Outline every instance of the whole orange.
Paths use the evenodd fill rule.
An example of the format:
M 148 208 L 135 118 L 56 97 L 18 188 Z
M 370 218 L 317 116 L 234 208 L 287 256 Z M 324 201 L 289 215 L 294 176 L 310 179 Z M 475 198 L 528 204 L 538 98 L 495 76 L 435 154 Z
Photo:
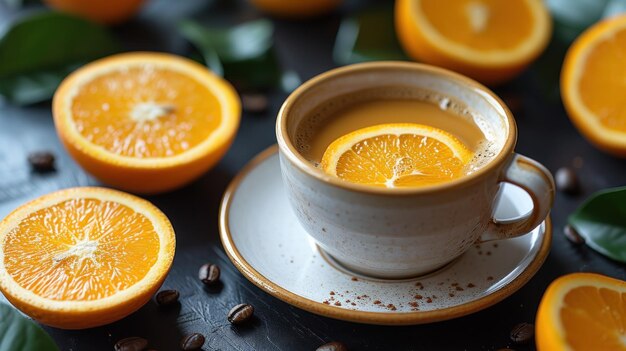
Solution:
M 145 0 L 43 0 L 46 4 L 55 9 L 60 11 L 69 13 L 104 24 L 113 24 L 122 22 L 129 19 L 138 12 Z

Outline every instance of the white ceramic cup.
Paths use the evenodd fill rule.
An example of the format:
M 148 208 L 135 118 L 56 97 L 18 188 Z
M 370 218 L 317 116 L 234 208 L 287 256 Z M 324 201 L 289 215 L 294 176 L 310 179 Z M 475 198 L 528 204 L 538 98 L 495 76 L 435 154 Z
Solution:
M 529 232 L 541 224 L 549 214 L 554 196 L 554 182 L 550 173 L 540 163 L 514 152 L 517 135 L 515 121 L 510 111 L 493 92 L 473 80 L 446 70 L 415 63 L 377 62 L 347 66 L 329 71 L 306 82 L 287 98 L 278 115 L 276 129 L 283 180 L 292 207 L 300 223 L 321 248 L 346 267 L 361 274 L 385 278 L 402 278 L 431 272 L 454 260 L 476 242 L 515 237 Z M 351 183 L 329 175 L 317 168 L 299 153 L 293 142 L 298 124 L 315 109 L 338 96 L 384 86 L 426 89 L 462 102 L 474 113 L 478 113 L 499 133 L 503 134 L 501 148 L 490 162 L 469 175 L 439 185 L 417 188 L 381 188 Z M 508 221 L 499 221 L 492 218 L 501 182 L 512 183 L 524 189 L 532 199 L 534 207 L 528 215 Z

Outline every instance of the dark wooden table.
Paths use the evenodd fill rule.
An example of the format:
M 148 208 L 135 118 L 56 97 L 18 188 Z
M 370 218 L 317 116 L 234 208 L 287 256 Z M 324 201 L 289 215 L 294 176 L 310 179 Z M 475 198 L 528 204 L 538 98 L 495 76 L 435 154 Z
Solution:
M 219 165 L 191 185 L 177 191 L 148 198 L 170 217 L 177 234 L 177 250 L 173 267 L 163 287 L 181 291 L 181 307 L 163 312 L 152 301 L 132 315 L 114 324 L 88 330 L 70 331 L 46 328 L 62 350 L 111 350 L 118 339 L 129 336 L 141 336 L 149 339 L 152 346 L 159 350 L 177 350 L 180 338 L 187 333 L 200 332 L 208 338 L 203 350 L 311 350 L 328 341 L 342 340 L 353 350 L 493 350 L 510 345 L 509 330 L 520 321 L 533 322 L 539 301 L 547 285 L 558 276 L 575 271 L 598 272 L 622 279 L 626 278 L 624 266 L 603 257 L 586 247 L 575 247 L 566 240 L 561 232 L 567 217 L 587 195 L 599 189 L 626 184 L 626 161 L 598 152 L 578 134 L 569 121 L 558 98 L 557 86 L 559 50 L 553 45 L 537 64 L 516 80 L 496 90 L 514 110 L 519 129 L 518 151 L 543 163 L 552 171 L 583 162 L 578 172 L 584 188 L 583 196 L 573 198 L 558 193 L 553 210 L 554 236 L 551 253 L 544 265 L 532 280 L 515 294 L 494 306 L 478 313 L 454 320 L 427 325 L 400 327 L 362 325 L 325 318 L 297 309 L 263 292 L 247 281 L 231 264 L 220 243 L 217 224 L 218 208 L 223 190 L 241 167 L 257 153 L 275 142 L 274 128 L 275 116 L 286 94 L 278 92 L 271 94 L 271 107 L 265 115 L 243 115 L 241 127 L 234 145 Z M 0 103 L 0 219 L 27 200 L 61 188 L 99 184 L 68 157 L 55 134 L 49 102 L 23 108 Z M 138 18 L 113 30 L 129 50 L 154 50 L 188 54 L 188 45 L 172 30 L 176 21 L 186 16 L 205 20 L 220 12 L 222 21 L 239 21 L 261 16 L 246 6 L 219 3 L 217 8 L 205 0 L 152 0 Z M 334 67 L 331 52 L 341 13 L 302 22 L 276 21 L 275 46 L 282 65 L 298 72 L 304 80 Z M 57 172 L 44 175 L 32 174 L 26 161 L 27 153 L 36 150 L 52 150 L 57 157 Z M 233 327 L 225 319 L 230 306 L 247 301 L 256 307 L 256 320 L 246 327 Z M 216 289 L 206 290 L 197 279 L 198 266 L 206 262 L 216 262 L 222 269 L 222 284 Z M 0 5 L 0 25 L 17 13 Z M 512 346 L 518 350 L 533 350 L 533 345 L 524 347 Z

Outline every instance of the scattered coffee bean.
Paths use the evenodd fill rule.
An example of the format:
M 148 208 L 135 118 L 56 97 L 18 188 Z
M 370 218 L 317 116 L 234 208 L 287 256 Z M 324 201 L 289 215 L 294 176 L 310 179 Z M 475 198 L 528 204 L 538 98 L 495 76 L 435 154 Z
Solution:
M 347 347 L 344 343 L 335 341 L 336 342 L 330 342 L 323 345 L 322 345 L 315 350 L 317 351 L 348 351 Z
M 269 105 L 267 97 L 265 95 L 258 93 L 244 93 L 241 95 L 242 103 L 242 109 L 246 112 L 257 114 L 263 113 L 267 111 Z
M 254 307 L 249 304 L 239 304 L 232 308 L 229 312 L 227 318 L 230 323 L 235 324 L 242 324 L 250 320 L 253 315 L 254 311 Z
M 197 350 L 201 349 L 205 342 L 205 337 L 201 334 L 197 333 L 193 333 L 182 338 L 180 344 L 181 349 L 186 351 Z
M 526 344 L 532 341 L 534 337 L 534 325 L 532 324 L 523 322 L 518 324 L 511 330 L 510 335 L 510 339 L 514 342 L 518 344 Z
M 202 266 L 201 267 L 198 274 L 199 279 L 206 285 L 210 285 L 214 284 L 219 280 L 220 276 L 220 270 L 218 266 L 214 264 L 207 263 Z
M 28 161 L 30 164 L 32 169 L 36 172 L 42 173 L 54 171 L 54 164 L 55 158 L 53 154 L 49 152 L 45 151 L 38 152 L 33 152 L 28 155 Z
M 572 169 L 565 167 L 561 167 L 555 174 L 555 182 L 558 190 L 567 194 L 571 195 L 575 195 L 580 192 L 580 188 L 577 175 Z
M 575 228 L 568 224 L 564 227 L 563 232 L 566 238 L 573 244 L 577 245 L 581 245 L 585 243 L 585 239 L 577 232 Z
M 156 296 L 156 301 L 158 305 L 163 306 L 168 306 L 177 303 L 180 295 L 178 291 L 176 290 L 164 290 L 159 292 Z
M 582 157 L 578 156 L 573 159 L 572 164 L 574 168 L 579 169 L 583 167 L 584 163 L 584 161 Z
M 130 337 L 119 340 L 114 347 L 115 351 L 142 351 L 146 349 L 148 345 L 148 341 L 146 339 L 139 337 Z

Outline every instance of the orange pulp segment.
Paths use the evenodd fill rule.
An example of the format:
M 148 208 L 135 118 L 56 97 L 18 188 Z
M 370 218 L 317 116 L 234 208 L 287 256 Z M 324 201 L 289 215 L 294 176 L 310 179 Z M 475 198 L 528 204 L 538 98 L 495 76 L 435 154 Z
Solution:
M 71 101 L 72 118 L 76 129 L 84 138 L 114 154 L 138 158 L 160 158 L 178 155 L 198 145 L 208 138 L 220 125 L 222 117 L 220 103 L 208 88 L 189 75 L 156 65 L 145 64 L 132 66 L 97 76 L 83 84 L 76 92 Z

